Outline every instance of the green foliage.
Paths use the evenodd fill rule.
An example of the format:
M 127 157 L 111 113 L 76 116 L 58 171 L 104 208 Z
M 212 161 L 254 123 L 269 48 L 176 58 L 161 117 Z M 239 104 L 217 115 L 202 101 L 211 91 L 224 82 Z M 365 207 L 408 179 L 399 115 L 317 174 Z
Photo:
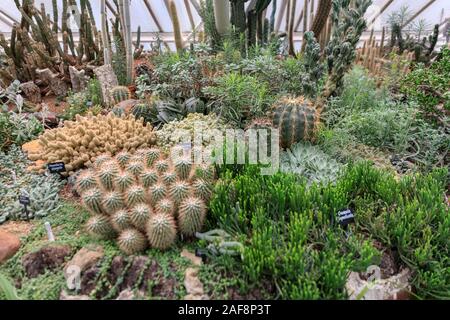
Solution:
M 319 82 L 322 77 L 324 69 L 320 60 L 321 58 L 321 49 L 320 45 L 315 38 L 313 32 L 306 32 L 305 35 L 306 46 L 305 47 L 304 62 L 305 70 L 306 72 L 302 75 L 303 93 L 306 97 L 311 98 L 315 98 L 317 94 L 318 90 Z
M 298 143 L 282 153 L 280 159 L 281 172 L 297 174 L 306 178 L 309 183 L 324 183 L 335 182 L 343 165 L 340 164 L 325 153 L 318 147 L 307 144 Z
M 64 112 L 61 116 L 62 119 L 71 121 L 75 119 L 77 115 L 84 115 L 88 112 L 89 108 L 89 101 L 90 103 L 88 92 L 84 91 L 84 92 L 75 93 L 71 92 L 66 99 L 69 106 Z
M 210 207 L 211 224 L 216 225 L 239 238 L 246 239 L 243 261 L 244 271 L 252 282 L 267 278 L 278 284 L 282 298 L 313 299 L 347 298 L 344 287 L 349 270 L 361 271 L 371 264 L 379 264 L 379 255 L 368 240 L 359 235 L 360 231 L 369 230 L 372 237 L 390 248 L 394 247 L 398 249 L 402 263 L 412 269 L 414 278 L 412 283 L 419 297 L 449 297 L 448 246 L 450 217 L 447 205 L 443 200 L 446 184 L 447 171 L 437 170 L 428 175 L 411 175 L 398 180 L 388 173 L 379 170 L 365 163 L 350 166 L 334 185 L 312 185 L 308 187 L 305 181 L 301 181 L 295 176 L 281 173 L 271 176 L 260 176 L 257 167 L 248 167 L 246 171 L 233 179 L 228 172 L 217 185 Z M 351 235 L 346 236 L 336 222 L 336 213 L 348 207 L 355 209 L 356 227 Z
M 89 99 L 92 105 L 102 105 L 102 96 L 101 85 L 98 79 L 93 78 L 91 79 L 90 79 L 88 83 L 87 88 Z
M 450 77 L 450 48 L 443 48 L 440 59 L 434 63 L 428 68 L 424 65 L 420 64 L 410 73 L 405 77 L 401 83 L 401 91 L 419 104 L 419 108 L 426 118 L 428 118 L 441 125 L 445 125 L 444 115 L 450 111 L 450 93 L 449 89 Z
M 366 241 L 352 235 L 350 241 L 346 241 L 344 232 L 333 222 L 338 211 L 346 207 L 350 200 L 341 186 L 326 186 L 320 187 L 315 184 L 308 187 L 306 182 L 293 175 L 279 173 L 273 176 L 260 176 L 257 168 L 249 167 L 244 173 L 233 179 L 227 174 L 217 185 L 210 207 L 210 217 L 224 230 L 239 237 L 247 238 L 243 255 L 243 268 L 252 283 L 267 278 L 277 283 L 282 299 L 329 299 L 346 297 L 344 286 L 349 271 L 366 267 L 375 261 L 377 254 L 375 249 Z M 353 242 L 359 242 L 358 247 Z M 313 244 L 320 243 L 319 247 Z
M 59 201 L 59 192 L 64 183 L 57 176 L 51 175 L 39 175 L 29 172 L 26 168 L 32 164 L 27 159 L 25 154 L 17 146 L 12 146 L 8 153 L 0 153 L 0 192 L 2 195 L 0 199 L 0 225 L 8 219 L 17 220 L 25 220 L 43 217 L 58 211 L 60 206 Z M 18 196 L 25 195 L 30 197 L 31 202 L 28 208 L 28 214 L 25 214 L 23 207 L 19 202 Z
M 218 78 L 214 86 L 206 87 L 203 91 L 211 100 L 209 108 L 227 121 L 238 125 L 242 125 L 242 123 L 255 117 L 264 115 L 273 101 L 273 97 L 270 93 L 268 86 L 264 83 L 259 81 L 254 77 L 249 75 L 242 75 L 238 73 L 229 73 Z
M 13 145 L 20 146 L 25 143 L 35 139 L 44 131 L 44 127 L 42 123 L 37 120 L 33 115 L 28 115 L 11 112 L 0 112 L 0 151 L 4 151 L 8 149 Z
M 16 289 L 10 281 L 10 280 L 5 277 L 4 275 L 0 274 L 0 301 L 3 295 L 4 296 L 6 300 L 20 300 L 20 298 L 17 294 L 17 290 Z

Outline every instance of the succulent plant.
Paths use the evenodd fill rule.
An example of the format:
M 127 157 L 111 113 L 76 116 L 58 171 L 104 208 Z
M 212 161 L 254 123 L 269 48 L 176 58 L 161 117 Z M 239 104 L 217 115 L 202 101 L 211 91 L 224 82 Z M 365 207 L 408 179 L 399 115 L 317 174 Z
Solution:
M 292 145 L 300 141 L 310 141 L 315 139 L 317 130 L 320 123 L 320 115 L 310 100 L 306 100 L 302 97 L 296 98 L 288 98 L 284 97 L 277 102 L 273 107 L 273 123 L 275 127 L 279 129 L 280 135 L 280 143 L 283 148 L 288 148 Z
M 117 240 L 120 248 L 127 254 L 133 254 L 143 250 L 147 247 L 147 241 L 153 248 L 166 249 L 176 241 L 177 229 L 183 230 L 183 235 L 189 237 L 193 235 L 202 228 L 206 213 L 206 207 L 212 193 L 213 187 L 214 170 L 204 165 L 196 166 L 187 158 L 178 157 L 174 160 L 159 149 L 155 148 L 150 149 L 144 148 L 135 152 L 119 153 L 113 159 L 109 156 L 100 156 L 103 160 L 80 174 L 76 183 L 79 188 L 84 205 L 93 215 L 88 227 L 89 233 L 94 234 L 98 231 L 101 238 L 112 235 L 111 229 L 119 236 Z M 143 236 L 145 231 L 148 239 Z
M 206 209 L 205 205 L 203 201 L 194 197 L 190 197 L 183 201 L 180 206 L 178 220 L 179 218 L 179 228 L 181 233 L 186 236 L 194 236 L 196 232 L 200 231 L 204 222 L 206 214 Z
M 29 171 L 28 168 L 32 163 L 27 159 L 25 154 L 16 146 L 11 146 L 8 153 L 0 153 L 0 225 L 7 220 L 27 220 L 46 216 L 55 212 L 60 208 L 61 204 L 59 200 L 59 192 L 65 183 L 59 176 L 48 174 L 41 175 Z M 27 211 L 24 210 L 24 206 L 19 203 L 19 195 L 29 196 L 31 204 L 27 206 Z
M 119 232 L 121 232 L 132 227 L 132 223 L 130 217 L 130 215 L 128 211 L 124 209 L 123 209 L 116 211 L 111 217 L 111 221 L 113 228 Z
M 129 151 L 133 154 L 137 149 L 148 147 L 156 143 L 156 139 L 151 126 L 144 126 L 143 121 L 136 121 L 134 117 L 124 118 L 117 118 L 110 114 L 106 116 L 102 115 L 94 116 L 91 114 L 85 117 L 77 116 L 76 122 L 66 121 L 64 127 L 46 131 L 39 139 L 41 149 L 33 153 L 29 153 L 29 159 L 33 161 L 42 160 L 45 164 L 61 161 L 65 163 L 68 175 L 72 175 L 79 169 L 85 167 L 98 166 L 105 161 L 111 160 L 111 157 L 123 151 Z M 45 166 L 37 168 L 43 174 Z
M 280 159 L 280 166 L 282 172 L 298 174 L 306 178 L 309 183 L 328 183 L 336 181 L 343 166 L 325 153 L 318 147 L 309 144 L 299 143 L 282 153 Z
M 114 235 L 114 230 L 107 216 L 101 215 L 95 215 L 89 219 L 86 225 L 86 228 L 89 234 L 95 237 L 101 238 L 103 239 L 107 239 Z
M 115 104 L 118 104 L 123 101 L 128 100 L 130 99 L 131 95 L 130 91 L 127 87 L 121 86 L 115 86 L 111 91 L 111 95 L 113 99 Z
M 164 250 L 168 248 L 175 242 L 177 233 L 175 220 L 172 215 L 160 213 L 153 216 L 147 224 L 147 232 L 149 240 L 151 246 L 158 249 Z
M 120 249 L 126 254 L 131 255 L 141 252 L 147 248 L 147 240 L 145 236 L 139 231 L 135 229 L 129 229 L 122 231 L 117 240 Z

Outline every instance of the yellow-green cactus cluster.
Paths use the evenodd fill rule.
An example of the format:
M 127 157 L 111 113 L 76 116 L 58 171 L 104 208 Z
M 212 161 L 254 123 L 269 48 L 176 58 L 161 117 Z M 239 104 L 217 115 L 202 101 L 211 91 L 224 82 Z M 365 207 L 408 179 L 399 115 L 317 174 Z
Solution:
M 156 132 L 158 145 L 166 150 L 184 143 L 190 142 L 194 144 L 195 139 L 194 135 L 201 134 L 202 147 L 208 147 L 216 142 L 216 134 L 221 133 L 223 137 L 225 134 L 225 130 L 231 128 L 223 123 L 221 119 L 214 114 L 209 115 L 205 115 L 197 113 L 193 113 L 188 115 L 185 119 L 178 121 L 173 121 L 167 124 L 160 130 Z
M 39 143 L 42 148 L 35 153 L 29 154 L 29 158 L 34 161 L 40 160 L 44 162 L 44 166 L 49 163 L 60 162 L 64 162 L 66 166 L 67 174 L 71 176 L 76 170 L 86 167 L 90 167 L 100 155 L 105 154 L 114 155 L 122 151 L 126 151 L 135 152 L 138 148 L 150 147 L 156 143 L 156 137 L 151 126 L 145 125 L 142 120 L 136 120 L 133 116 L 118 118 L 111 114 L 94 116 L 91 113 L 86 116 L 77 116 L 75 121 L 68 121 L 64 123 L 64 127 L 46 131 L 39 139 Z M 43 170 L 44 168 L 36 168 Z
M 185 237 L 191 237 L 201 231 L 205 219 L 208 202 L 211 196 L 214 176 L 214 168 L 206 165 L 194 165 L 190 157 L 181 152 L 177 154 L 173 153 L 169 156 L 157 148 L 145 148 L 134 153 L 122 152 L 113 157 L 106 155 L 98 158 L 93 167 L 82 172 L 78 177 L 76 186 L 77 190 L 81 195 L 84 206 L 91 212 L 92 217 L 88 222 L 86 228 L 91 235 L 102 238 L 116 238 L 120 249 L 127 254 L 136 254 L 150 247 L 164 250 L 173 245 L 179 233 Z

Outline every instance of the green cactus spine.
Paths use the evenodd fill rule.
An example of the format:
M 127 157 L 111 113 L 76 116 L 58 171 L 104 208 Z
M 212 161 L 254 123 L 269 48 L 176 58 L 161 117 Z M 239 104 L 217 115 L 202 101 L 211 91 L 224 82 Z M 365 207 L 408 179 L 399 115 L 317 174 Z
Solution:
M 81 194 L 86 191 L 92 188 L 97 187 L 96 177 L 94 172 L 90 170 L 85 170 L 87 171 L 82 172 L 78 178 L 77 181 L 76 187 L 77 191 Z
M 154 184 L 150 189 L 150 192 L 153 204 L 154 203 L 155 203 L 167 196 L 167 191 L 165 185 L 161 183 L 156 183 L 158 184 Z
M 156 170 L 160 173 L 162 173 L 166 172 L 169 168 L 169 164 L 167 160 L 160 160 L 156 162 L 155 165 Z
M 153 166 L 154 162 L 160 158 L 161 153 L 159 149 L 151 148 L 153 149 L 150 149 L 146 150 L 145 156 L 146 162 L 149 167 Z
M 205 180 L 201 179 L 197 179 L 193 184 L 194 194 L 198 197 L 205 201 L 209 201 L 210 198 L 212 194 L 212 191 L 211 184 Z
M 125 168 L 126 164 L 127 164 L 131 157 L 131 155 L 127 152 L 121 152 L 117 154 L 116 157 L 115 157 L 118 162 L 122 168 Z
M 164 214 L 157 214 L 151 218 L 147 224 L 147 235 L 151 246 L 158 249 L 163 250 L 167 249 L 172 246 L 176 239 L 176 225 L 174 219 L 170 215 Z
M 178 218 L 179 222 L 179 228 L 181 233 L 186 236 L 194 236 L 196 232 L 200 232 L 203 226 L 206 214 L 206 207 L 203 201 L 199 199 L 194 197 L 190 197 L 182 202 L 179 209 L 179 214 Z
M 114 230 L 107 216 L 101 215 L 95 215 L 89 219 L 86 225 L 86 229 L 91 236 L 98 238 L 105 239 L 109 238 L 114 235 Z
M 154 185 L 158 180 L 158 174 L 155 170 L 151 169 L 147 169 L 140 175 L 140 179 L 142 183 L 142 185 L 146 188 L 148 188 Z
M 141 203 L 144 203 L 146 199 L 145 196 L 145 192 L 144 188 L 138 185 L 132 185 L 126 192 L 127 202 L 128 206 L 134 206 Z
M 300 97 L 295 99 L 283 98 L 278 102 L 276 104 L 273 109 L 273 125 L 279 129 L 281 146 L 284 148 L 288 148 L 295 143 L 303 140 L 310 141 L 315 139 L 317 130 L 320 123 L 320 115 L 311 102 Z
M 148 244 L 145 236 L 139 231 L 135 229 L 127 229 L 122 232 L 119 236 L 118 241 L 119 248 L 126 254 L 131 255 L 136 254 L 142 252 L 147 248 Z
M 142 203 L 137 205 L 130 210 L 130 219 L 132 223 L 136 228 L 140 229 L 145 228 L 145 225 L 152 215 L 152 209 L 147 205 Z
M 157 215 L 158 214 L 163 214 L 174 215 L 175 211 L 176 208 L 174 203 L 171 199 L 167 198 L 164 198 L 156 203 L 155 207 Z
M 119 210 L 111 216 L 111 221 L 112 225 L 116 231 L 121 232 L 125 230 L 130 228 L 132 226 L 130 216 L 127 210 L 123 209 Z
M 176 160 L 175 161 L 175 168 L 179 178 L 184 180 L 188 178 L 191 171 L 192 166 L 192 162 L 190 158 L 186 157 L 181 157 Z
M 129 173 L 125 171 L 123 172 L 118 173 L 115 179 L 115 184 L 118 189 L 122 192 L 123 192 L 129 188 L 129 187 L 135 183 L 135 178 Z
M 131 95 L 130 91 L 127 87 L 123 86 L 115 86 L 111 91 L 111 95 L 115 103 L 115 104 L 119 104 L 119 103 L 130 99 Z
M 103 197 L 103 207 L 108 214 L 112 214 L 120 209 L 124 208 L 124 202 L 122 196 L 119 192 L 113 191 L 106 193 Z
M 171 188 L 170 193 L 171 196 L 175 203 L 178 204 L 185 199 L 190 195 L 190 184 L 184 181 L 176 181 Z
M 144 170 L 144 166 L 142 162 L 134 161 L 132 162 L 131 162 L 127 165 L 126 170 L 131 174 L 135 176 L 139 176 Z
M 114 185 L 114 180 L 116 179 L 118 172 L 117 168 L 114 166 L 109 166 L 105 164 L 106 165 L 103 165 L 98 174 L 98 177 L 103 187 L 108 190 L 112 190 L 112 189 Z
M 85 206 L 91 211 L 96 214 L 102 214 L 103 210 L 101 205 L 102 201 L 102 195 L 99 189 L 95 188 L 94 188 L 85 192 L 82 196 L 82 200 Z
M 165 184 L 170 185 L 176 182 L 177 180 L 177 175 L 173 172 L 167 172 L 162 175 L 162 180 Z

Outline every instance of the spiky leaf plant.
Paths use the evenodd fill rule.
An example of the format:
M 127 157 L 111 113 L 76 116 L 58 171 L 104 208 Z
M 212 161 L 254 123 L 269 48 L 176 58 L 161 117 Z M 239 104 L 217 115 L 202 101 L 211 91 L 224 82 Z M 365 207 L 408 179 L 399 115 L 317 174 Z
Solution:
M 139 231 L 135 229 L 128 229 L 123 231 L 118 238 L 118 244 L 120 249 L 125 253 L 129 255 L 136 254 L 143 251 L 147 248 L 147 240 L 145 236 Z

